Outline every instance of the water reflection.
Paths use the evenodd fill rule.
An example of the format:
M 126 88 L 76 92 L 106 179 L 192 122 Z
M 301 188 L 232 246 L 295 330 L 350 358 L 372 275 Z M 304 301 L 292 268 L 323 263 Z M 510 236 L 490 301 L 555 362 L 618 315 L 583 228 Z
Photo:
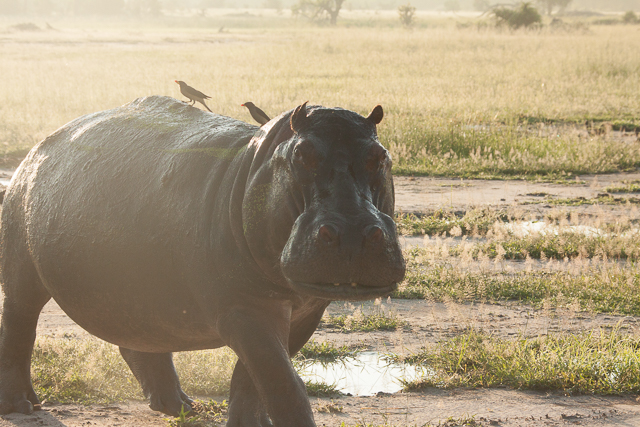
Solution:
M 329 364 L 311 360 L 303 364 L 298 371 L 303 379 L 318 382 L 323 382 L 333 386 L 343 393 L 358 396 L 371 396 L 379 392 L 394 393 L 402 389 L 401 380 L 410 381 L 423 377 L 426 372 L 425 368 L 390 362 L 380 352 L 361 352 L 347 359 Z

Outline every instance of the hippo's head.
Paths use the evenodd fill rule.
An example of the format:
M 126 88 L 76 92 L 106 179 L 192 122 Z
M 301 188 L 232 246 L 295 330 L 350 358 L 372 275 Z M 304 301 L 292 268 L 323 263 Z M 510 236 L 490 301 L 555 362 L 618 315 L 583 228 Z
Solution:
M 394 222 L 394 193 L 390 155 L 378 140 L 376 126 L 383 118 L 383 109 L 377 105 L 366 119 L 354 112 L 337 108 L 307 107 L 305 103 L 291 112 L 286 113 L 268 123 L 254 141 L 258 145 L 253 165 L 254 171 L 246 188 L 243 209 L 244 233 L 254 258 L 265 272 L 275 281 L 299 293 L 331 300 L 363 300 L 385 295 L 394 290 L 405 274 L 405 265 Z

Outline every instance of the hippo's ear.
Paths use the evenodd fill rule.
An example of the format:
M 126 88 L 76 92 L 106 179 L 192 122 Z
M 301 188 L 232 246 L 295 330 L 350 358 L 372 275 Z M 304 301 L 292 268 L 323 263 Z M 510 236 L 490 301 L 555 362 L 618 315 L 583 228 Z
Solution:
M 368 116 L 367 119 L 376 125 L 380 123 L 384 116 L 383 109 L 381 105 L 377 105 L 371 112 Z
M 296 133 L 303 128 L 307 118 L 307 114 L 306 105 L 308 100 L 301 105 L 296 108 L 291 116 L 290 121 L 290 125 L 292 130 Z

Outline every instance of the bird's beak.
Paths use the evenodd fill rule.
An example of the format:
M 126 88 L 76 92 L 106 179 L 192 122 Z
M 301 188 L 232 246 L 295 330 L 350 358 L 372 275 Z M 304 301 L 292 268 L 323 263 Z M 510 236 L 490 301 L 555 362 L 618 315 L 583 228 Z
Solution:
M 176 80 L 173 81 L 176 83 L 178 83 L 178 81 Z
M 241 106 L 245 106 L 245 104 L 241 104 Z

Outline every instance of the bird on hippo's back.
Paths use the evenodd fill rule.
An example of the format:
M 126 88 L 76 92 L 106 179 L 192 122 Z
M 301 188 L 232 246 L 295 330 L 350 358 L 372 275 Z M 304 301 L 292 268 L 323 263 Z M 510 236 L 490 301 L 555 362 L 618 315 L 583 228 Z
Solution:
M 262 110 L 256 106 L 251 102 L 246 102 L 240 105 L 246 107 L 249 111 L 254 120 L 260 124 L 261 126 L 265 124 L 272 119 Z
M 181 94 L 188 98 L 192 104 L 190 105 L 195 105 L 196 101 L 200 103 L 210 112 L 213 112 L 209 108 L 205 103 L 205 99 L 210 99 L 211 97 L 201 92 L 190 86 L 183 81 L 175 80 L 175 83 L 179 84 Z

